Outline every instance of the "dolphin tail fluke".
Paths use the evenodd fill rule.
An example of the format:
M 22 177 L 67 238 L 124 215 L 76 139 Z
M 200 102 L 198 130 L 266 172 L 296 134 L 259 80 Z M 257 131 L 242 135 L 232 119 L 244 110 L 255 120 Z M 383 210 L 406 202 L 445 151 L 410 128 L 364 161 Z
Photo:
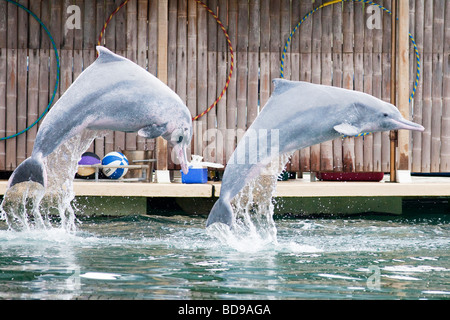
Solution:
M 233 210 L 230 203 L 227 201 L 223 200 L 219 198 L 214 205 L 209 215 L 206 223 L 206 227 L 207 227 L 212 224 L 218 222 L 223 223 L 229 226 L 230 227 L 232 227 L 233 223 Z
M 40 159 L 32 158 L 28 158 L 17 167 L 11 176 L 8 182 L 8 189 L 15 185 L 22 182 L 33 181 L 38 183 L 45 187 L 46 185 L 46 170 L 44 164 Z

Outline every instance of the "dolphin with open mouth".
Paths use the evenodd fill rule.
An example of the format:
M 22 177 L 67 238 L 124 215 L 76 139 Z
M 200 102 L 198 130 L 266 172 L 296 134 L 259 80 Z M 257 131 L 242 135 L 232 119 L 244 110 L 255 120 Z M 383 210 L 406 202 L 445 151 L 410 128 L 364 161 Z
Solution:
M 268 166 L 275 157 L 343 136 L 353 136 L 363 133 L 405 129 L 409 130 L 424 131 L 424 127 L 420 125 L 404 119 L 396 107 L 391 104 L 364 93 L 335 87 L 281 79 L 274 79 L 274 91 L 267 103 L 241 139 L 227 164 L 222 181 L 220 196 L 214 205 L 208 217 L 206 224 L 208 226 L 214 223 L 224 223 L 232 228 L 235 218 L 230 201 L 251 181 L 259 176 L 262 170 Z
M 192 118 L 188 109 L 179 96 L 166 85 L 144 69 L 127 59 L 113 53 L 104 47 L 98 46 L 97 50 L 99 54 L 97 60 L 84 71 L 79 76 L 54 105 L 44 119 L 38 131 L 31 156 L 19 165 L 12 174 L 8 182 L 8 188 L 22 182 L 33 181 L 46 187 L 46 172 L 43 160 L 64 142 L 86 129 L 99 130 L 109 130 L 127 132 L 136 132 L 144 138 L 152 139 L 161 136 L 173 147 L 183 171 L 188 173 L 188 165 L 186 157 L 186 148 L 190 143 L 192 136 Z

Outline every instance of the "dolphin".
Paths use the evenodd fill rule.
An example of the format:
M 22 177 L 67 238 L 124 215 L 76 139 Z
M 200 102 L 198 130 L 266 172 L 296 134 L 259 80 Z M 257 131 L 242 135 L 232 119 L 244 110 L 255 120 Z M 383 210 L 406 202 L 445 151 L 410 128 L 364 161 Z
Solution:
M 274 158 L 284 154 L 291 154 L 297 150 L 343 136 L 352 136 L 364 133 L 404 129 L 409 130 L 424 131 L 424 127 L 420 125 L 404 119 L 396 107 L 390 104 L 365 93 L 341 88 L 298 81 L 292 81 L 281 79 L 273 79 L 274 91 L 264 107 L 242 138 L 228 161 L 223 176 L 220 195 L 209 214 L 206 226 L 216 223 L 223 223 L 232 227 L 235 219 L 230 201 L 243 189 L 245 185 L 260 175 L 262 171 Z
M 12 174 L 8 182 L 8 188 L 22 182 L 33 181 L 38 183 L 45 187 L 47 176 L 43 160 L 64 142 L 86 129 L 99 130 L 110 130 L 126 132 L 136 132 L 144 138 L 152 139 L 161 136 L 173 147 L 183 171 L 188 172 L 186 153 L 186 148 L 190 143 L 192 136 L 192 118 L 188 109 L 179 96 L 153 75 L 131 61 L 110 51 L 102 46 L 97 46 L 98 57 L 95 62 L 85 69 L 54 105 L 43 120 L 37 134 L 31 156 L 19 165 Z

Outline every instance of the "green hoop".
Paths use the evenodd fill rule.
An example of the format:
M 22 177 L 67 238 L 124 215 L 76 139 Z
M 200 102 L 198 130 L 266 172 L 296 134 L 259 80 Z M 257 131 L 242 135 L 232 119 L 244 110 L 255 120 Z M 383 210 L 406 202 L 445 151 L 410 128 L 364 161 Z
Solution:
M 53 38 L 49 30 L 39 18 L 31 11 L 23 5 L 12 0 L 4 0 L 7 2 L 11 3 L 24 10 L 32 16 L 42 27 L 49 37 L 52 44 L 54 50 L 57 63 L 57 74 L 56 81 L 53 93 L 49 103 L 43 113 L 39 116 L 37 120 L 35 121 L 29 126 L 23 130 L 12 135 L 0 138 L 0 142 L 1 141 L 14 138 L 24 133 L 30 129 L 34 126 L 43 118 L 50 108 L 53 102 L 57 92 L 59 86 L 60 74 L 60 62 L 57 48 Z
M 304 21 L 308 18 L 314 13 L 320 9 L 333 4 L 340 3 L 345 1 L 347 2 L 351 1 L 356 2 L 368 4 L 377 6 L 384 11 L 392 15 L 391 11 L 380 5 L 368 0 L 335 0 L 325 3 L 314 9 L 305 15 L 301 21 L 296 25 L 290 34 L 284 47 L 281 59 L 281 66 L 280 68 L 281 78 L 284 78 L 284 66 L 285 56 L 290 43 L 294 34 Z M 421 65 L 419 52 L 416 44 L 415 40 L 409 32 L 409 38 L 413 44 L 416 56 L 417 67 L 416 70 L 416 77 L 413 89 L 408 102 L 411 102 L 415 95 L 416 90 L 419 82 L 420 76 Z M 371 133 L 363 133 L 355 137 L 358 137 L 368 135 Z

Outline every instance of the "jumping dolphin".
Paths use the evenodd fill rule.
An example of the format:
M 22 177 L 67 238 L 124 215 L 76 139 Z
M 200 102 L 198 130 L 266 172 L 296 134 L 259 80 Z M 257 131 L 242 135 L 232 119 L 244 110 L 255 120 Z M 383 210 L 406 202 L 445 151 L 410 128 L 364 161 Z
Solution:
M 46 187 L 46 173 L 43 159 L 53 152 L 59 145 L 86 129 L 99 130 L 112 130 L 126 132 L 137 132 L 140 136 L 150 139 L 161 136 L 168 141 L 176 153 L 183 171 L 187 173 L 186 147 L 190 144 L 192 136 L 192 118 L 187 107 L 176 93 L 154 76 L 136 64 L 125 58 L 115 54 L 103 47 L 97 46 L 99 56 L 93 64 L 86 68 L 54 105 L 44 119 L 38 131 L 31 156 L 18 166 L 8 181 L 8 189 L 16 184 L 27 181 L 35 181 Z
M 260 175 L 262 169 L 266 167 L 274 157 L 290 153 L 303 148 L 337 138 L 341 136 L 352 136 L 367 132 L 374 132 L 403 129 L 409 130 L 424 131 L 422 126 L 404 119 L 396 107 L 365 93 L 334 87 L 303 82 L 274 79 L 274 91 L 261 112 L 243 136 L 228 162 L 222 180 L 220 196 L 214 205 L 206 222 L 206 226 L 220 222 L 232 227 L 235 219 L 230 201 L 243 189 L 246 184 Z

